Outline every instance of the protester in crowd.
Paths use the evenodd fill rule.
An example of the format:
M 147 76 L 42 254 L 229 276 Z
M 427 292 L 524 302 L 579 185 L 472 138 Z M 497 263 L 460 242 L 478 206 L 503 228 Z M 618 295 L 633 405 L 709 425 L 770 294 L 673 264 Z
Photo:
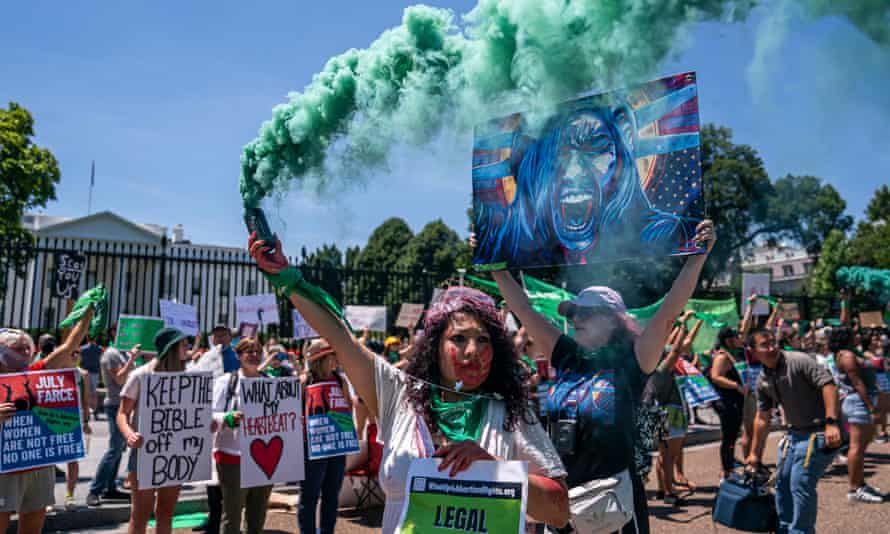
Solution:
M 346 463 L 346 455 L 338 455 L 325 458 L 309 460 L 308 445 L 303 448 L 306 453 L 306 468 L 304 480 L 300 483 L 301 495 L 297 517 L 301 534 L 313 534 L 318 530 L 322 534 L 333 534 L 336 524 L 339 494 L 344 475 Z M 327 341 L 317 338 L 311 343 L 306 352 L 309 369 L 303 381 L 305 387 L 317 384 L 325 384 L 333 390 L 333 397 L 345 399 L 350 405 L 348 410 L 352 410 L 351 401 L 345 380 L 336 371 L 338 364 L 337 354 Z M 327 413 L 330 407 L 325 405 L 326 399 L 321 399 L 322 405 L 315 405 L 315 400 L 304 394 L 304 414 L 312 415 L 319 411 Z M 321 500 L 319 524 L 316 528 L 316 511 Z
M 287 363 L 290 357 L 282 345 L 273 345 L 266 348 L 267 357 L 259 367 L 259 372 L 266 376 L 278 378 L 279 377 L 289 377 L 294 376 L 294 368 Z
M 30 363 L 33 364 L 37 362 L 53 352 L 56 348 L 57 344 L 55 337 L 50 334 L 43 334 L 38 337 L 38 341 L 36 346 L 37 352 L 33 357 Z
M 140 377 L 154 373 L 181 372 L 185 370 L 185 363 L 188 358 L 188 336 L 177 328 L 167 327 L 160 330 L 153 339 L 158 350 L 156 358 L 130 373 L 120 393 L 121 399 L 120 409 L 116 417 L 117 424 L 128 445 L 133 451 L 130 457 L 130 470 L 135 473 L 137 452 L 144 444 L 144 437 L 137 431 L 140 414 L 137 408 L 140 395 Z M 153 489 L 140 489 L 140 483 L 137 476 L 132 487 L 132 510 L 128 530 L 128 534 L 144 534 L 149 520 L 153 512 L 156 522 L 155 533 L 160 534 L 170 534 L 172 530 L 172 518 L 181 487 L 180 485 Z
M 68 367 L 74 368 L 76 372 L 76 381 L 80 396 L 80 402 L 82 430 L 86 440 L 93 433 L 89 424 L 91 412 L 96 409 L 96 398 L 94 390 L 90 383 L 91 375 L 88 371 L 78 366 L 82 363 L 80 350 L 74 350 L 71 355 Z M 64 506 L 66 510 L 71 511 L 77 508 L 74 498 L 74 493 L 79 477 L 79 461 L 67 462 L 66 469 L 66 492 L 64 500 Z
M 221 351 L 224 373 L 230 373 L 238 369 L 239 363 L 237 356 L 234 350 L 231 346 L 232 339 L 235 334 L 225 325 L 216 325 L 211 332 L 211 343 Z
M 853 332 L 849 327 L 839 327 L 832 330 L 829 341 L 830 348 L 835 355 L 838 373 L 842 412 L 849 427 L 849 448 L 846 455 L 849 481 L 848 502 L 877 503 L 884 502 L 880 490 L 865 483 L 864 472 L 865 453 L 874 433 L 876 423 L 880 422 L 880 414 L 877 407 L 877 394 L 875 369 L 865 364 L 853 351 L 855 344 Z
M 725 327 L 719 331 L 714 352 L 714 359 L 708 376 L 720 397 L 719 401 L 714 404 L 714 408 L 720 418 L 721 434 L 720 456 L 722 469 L 721 479 L 728 477 L 735 467 L 735 445 L 741 431 L 745 398 L 750 392 L 736 366 L 744 361 L 744 343 L 736 330 L 730 327 Z
M 675 474 L 678 462 L 683 453 L 683 443 L 689 426 L 687 405 L 675 380 L 678 375 L 685 375 L 684 371 L 677 372 L 681 357 L 690 352 L 695 337 L 703 322 L 698 320 L 692 331 L 687 332 L 683 322 L 679 323 L 669 347 L 665 347 L 665 353 L 662 360 L 657 366 L 653 376 L 655 383 L 656 398 L 667 414 L 666 432 L 659 446 L 657 469 L 659 491 L 656 498 L 663 499 L 665 504 L 671 506 L 680 506 L 684 504 L 675 491 Z M 687 488 L 690 483 L 686 481 Z
M 774 334 L 766 329 L 755 329 L 748 338 L 748 348 L 764 366 L 756 385 L 758 408 L 751 451 L 746 460 L 749 470 L 764 471 L 761 461 L 769 430 L 773 410 L 781 406 L 788 426 L 788 432 L 778 445 L 775 498 L 779 520 L 779 532 L 814 533 L 817 513 L 817 495 L 816 488 L 819 478 L 830 464 L 842 440 L 838 423 L 838 391 L 831 374 L 803 353 L 780 350 Z
M 887 365 L 882 340 L 882 334 L 881 330 L 877 328 L 873 328 L 864 333 L 863 338 L 864 349 L 863 354 L 865 362 L 877 372 L 886 372 L 890 369 Z M 878 388 L 876 405 L 878 409 L 880 431 L 875 438 L 875 441 L 882 444 L 890 442 L 890 436 L 887 432 L 887 425 L 888 405 L 890 405 L 890 392 L 886 391 L 882 391 Z
M 241 533 L 242 515 L 245 519 L 248 534 L 260 534 L 263 529 L 272 485 L 241 488 L 240 479 L 240 455 L 239 429 L 243 416 L 240 405 L 239 384 L 240 379 L 262 377 L 258 369 L 261 362 L 263 349 L 255 338 L 246 338 L 239 341 L 235 349 L 240 365 L 237 371 L 223 375 L 215 380 L 213 390 L 213 418 L 217 431 L 215 435 L 213 452 L 222 498 L 221 531 L 225 534 L 237 534 Z
M 549 439 L 528 407 L 528 397 L 514 351 L 492 300 L 480 292 L 467 288 L 451 288 L 425 313 L 424 336 L 406 372 L 397 369 L 374 355 L 355 339 L 338 317 L 339 310 L 299 277 L 299 271 L 289 266 L 278 241 L 270 253 L 265 243 L 251 236 L 250 253 L 275 286 L 284 290 L 309 324 L 330 343 L 359 396 L 378 417 L 379 440 L 385 445 L 379 480 L 387 497 L 383 520 L 383 533 L 393 532 L 398 524 L 405 495 L 406 478 L 410 463 L 415 458 L 432 456 L 443 458 L 439 469 L 453 476 L 466 469 L 476 460 L 527 460 L 529 470 L 527 512 L 535 520 L 562 527 L 568 520 L 568 494 L 563 479 L 566 473 Z
M 391 364 L 395 364 L 401 360 L 400 352 L 402 348 L 402 340 L 395 336 L 388 336 L 384 342 L 384 355 Z
M 97 393 L 97 388 L 100 381 L 100 361 L 103 351 L 93 336 L 88 336 L 87 343 L 80 348 L 80 368 L 88 372 L 90 379 L 90 393 L 95 397 Z M 95 415 L 98 416 L 98 411 Z
M 54 505 L 55 468 L 51 466 L 0 474 L 0 532 L 7 532 L 12 513 L 17 513 L 18 532 L 22 534 L 39 534 L 43 529 L 47 507 Z M 34 342 L 28 334 L 20 330 L 12 329 L 0 329 L 0 374 L 65 368 L 71 365 L 71 354 L 78 349 L 89 327 L 93 314 L 93 308 L 89 307 L 71 330 L 64 342 L 57 346 L 38 361 L 28 366 L 34 351 Z M 16 408 L 14 403 L 2 402 L 0 406 L 0 425 L 4 424 L 15 415 Z
M 134 368 L 136 359 L 141 354 L 139 345 L 135 345 L 126 358 L 117 348 L 110 347 L 103 352 L 100 362 L 101 371 L 105 388 L 103 407 L 109 425 L 109 437 L 108 448 L 99 462 L 95 476 L 90 486 L 86 502 L 90 506 L 99 506 L 104 501 L 124 500 L 129 501 L 131 495 L 121 492 L 117 487 L 116 480 L 122 456 L 126 445 L 126 441 L 116 422 L 116 416 L 120 406 L 120 392 L 130 372 Z
M 633 485 L 633 503 L 622 503 L 634 511 L 633 518 L 624 527 L 624 532 L 648 532 L 648 511 L 643 483 L 633 466 L 635 435 L 635 412 L 640 402 L 645 375 L 653 372 L 661 356 L 672 325 L 692 295 L 707 257 L 707 253 L 689 257 L 659 309 L 642 333 L 628 314 L 621 296 L 610 288 L 593 286 L 581 291 L 575 299 L 561 303 L 558 311 L 574 324 L 575 338 L 567 337 L 545 317 L 535 311 L 522 288 L 507 271 L 494 271 L 493 276 L 510 309 L 528 330 L 542 353 L 551 355 L 551 364 L 558 370 L 559 382 L 551 389 L 547 415 L 552 421 L 567 420 L 572 424 L 551 426 L 552 435 L 568 472 L 568 485 L 574 487 L 596 480 L 618 478 L 620 486 Z M 706 245 L 709 253 L 716 239 L 712 221 L 704 221 L 698 226 L 695 241 Z M 596 383 L 599 391 L 608 391 L 603 384 L 613 387 L 614 397 L 603 403 L 593 403 L 586 394 L 578 398 L 579 393 Z

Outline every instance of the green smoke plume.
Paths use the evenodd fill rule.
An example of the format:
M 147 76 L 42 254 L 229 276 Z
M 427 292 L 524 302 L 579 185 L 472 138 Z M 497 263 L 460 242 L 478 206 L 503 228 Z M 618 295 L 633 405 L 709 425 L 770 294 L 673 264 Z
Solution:
M 348 51 L 331 59 L 302 92 L 289 94 L 289 102 L 273 108 L 273 118 L 262 125 L 258 137 L 245 147 L 241 159 L 241 193 L 246 205 L 258 205 L 264 197 L 310 175 L 347 180 L 360 170 L 381 166 L 394 143 L 426 144 L 444 128 L 468 128 L 489 116 L 518 109 L 539 110 L 591 88 L 609 88 L 649 77 L 697 21 L 712 20 L 736 21 L 745 18 L 754 4 L 753 0 L 483 0 L 457 24 L 452 11 L 419 5 L 405 9 L 401 25 L 386 31 L 366 49 Z M 796 0 L 815 16 L 840 14 L 877 42 L 887 42 L 890 25 L 890 0 Z

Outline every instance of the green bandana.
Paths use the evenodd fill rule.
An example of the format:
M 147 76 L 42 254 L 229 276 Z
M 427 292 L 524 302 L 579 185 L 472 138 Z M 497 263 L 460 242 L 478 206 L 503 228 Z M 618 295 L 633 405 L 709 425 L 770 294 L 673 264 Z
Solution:
M 431 386 L 431 408 L 434 422 L 444 435 L 451 441 L 478 441 L 480 434 L 482 421 L 487 410 L 488 399 L 480 396 L 467 397 L 464 401 L 448 402 L 441 399 L 438 386 Z
M 90 325 L 90 335 L 97 336 L 104 330 L 107 322 L 107 289 L 101 284 L 83 293 L 75 303 L 70 314 L 62 322 L 59 326 L 60 329 L 70 328 L 82 318 L 91 305 L 94 307 L 94 313 Z
M 262 272 L 269 282 L 287 296 L 292 292 L 297 294 L 317 304 L 345 323 L 351 331 L 351 327 L 346 319 L 343 309 L 332 296 L 322 289 L 310 283 L 304 279 L 299 269 L 293 266 L 289 266 L 276 274 Z

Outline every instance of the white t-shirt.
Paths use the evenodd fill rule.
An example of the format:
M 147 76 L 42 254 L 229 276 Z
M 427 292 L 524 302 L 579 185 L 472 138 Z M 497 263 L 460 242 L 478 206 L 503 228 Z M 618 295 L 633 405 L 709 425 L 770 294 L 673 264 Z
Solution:
M 119 395 L 137 402 L 133 412 L 131 420 L 131 427 L 138 431 L 138 411 L 140 390 L 141 376 L 154 372 L 158 359 L 154 359 L 135 370 L 130 372 L 126 381 Z
M 219 427 L 214 439 L 214 452 L 219 451 L 232 456 L 241 456 L 240 444 L 237 429 L 229 428 L 224 422 L 224 415 L 230 411 L 238 410 L 240 406 L 239 388 L 237 383 L 233 384 L 236 374 L 230 372 L 219 377 L 214 381 L 213 392 L 213 418 Z M 235 386 L 230 399 L 228 397 L 231 385 Z M 244 377 L 239 370 L 237 374 L 239 380 Z
M 378 439 L 384 446 L 379 479 L 386 496 L 382 533 L 387 534 L 394 532 L 398 525 L 405 496 L 404 491 L 410 464 L 413 459 L 432 456 L 433 451 L 431 438 L 422 417 L 414 410 L 407 398 L 407 387 L 412 384 L 410 377 L 381 358 L 374 358 L 376 388 L 378 408 Z M 538 422 L 529 425 L 521 417 L 514 432 L 503 431 L 503 424 L 506 413 L 504 401 L 489 401 L 479 444 L 492 455 L 509 460 L 527 461 L 529 473 L 554 478 L 566 477 L 567 473 L 549 437 Z

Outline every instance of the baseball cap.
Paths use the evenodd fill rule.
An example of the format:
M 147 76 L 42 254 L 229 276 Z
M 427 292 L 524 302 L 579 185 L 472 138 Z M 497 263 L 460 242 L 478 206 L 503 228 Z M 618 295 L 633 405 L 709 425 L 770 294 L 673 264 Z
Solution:
M 563 316 L 570 317 L 574 315 L 578 312 L 578 308 L 604 308 L 612 311 L 616 313 L 626 313 L 627 309 L 621 296 L 611 288 L 603 286 L 590 286 L 581 291 L 574 299 L 561 302 L 558 307 L 558 313 Z

